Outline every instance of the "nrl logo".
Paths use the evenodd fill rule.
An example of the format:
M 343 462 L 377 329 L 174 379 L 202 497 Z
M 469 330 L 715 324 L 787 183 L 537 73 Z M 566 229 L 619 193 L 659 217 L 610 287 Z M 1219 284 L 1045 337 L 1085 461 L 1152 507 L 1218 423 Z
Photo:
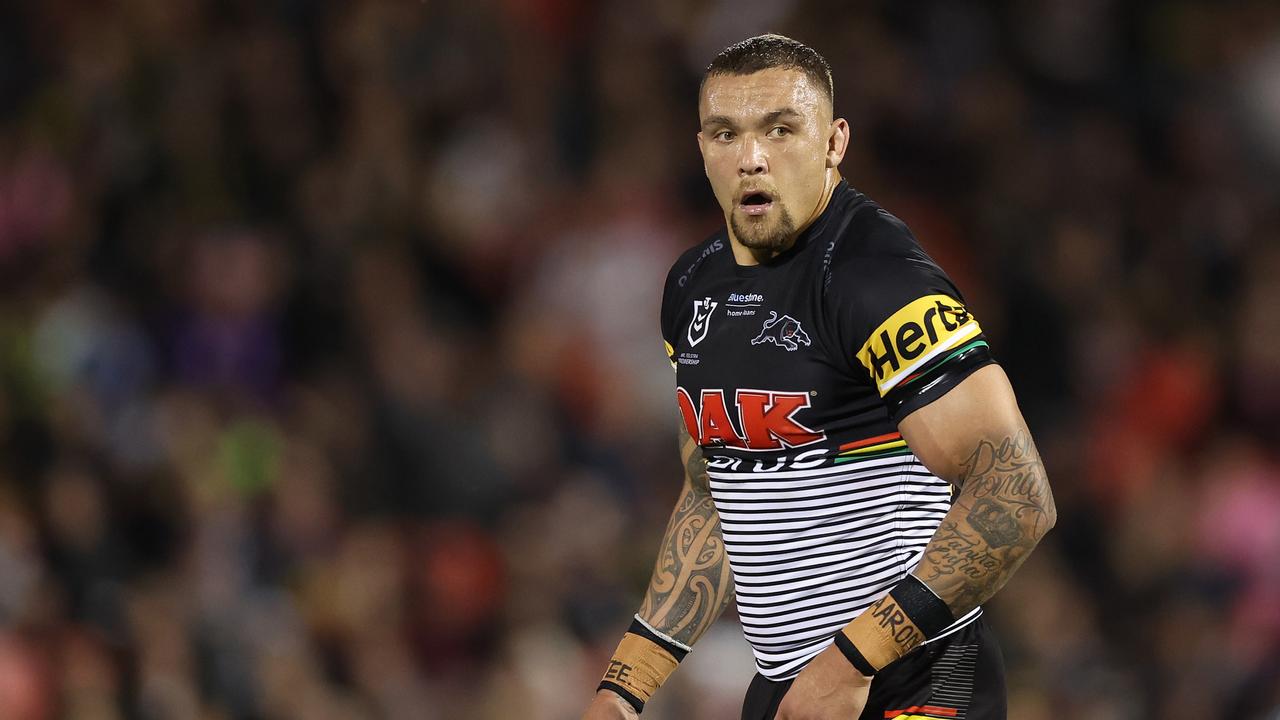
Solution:
M 790 351 L 796 351 L 800 345 L 811 346 L 811 340 L 798 321 L 788 315 L 783 315 L 779 317 L 775 311 L 770 311 L 770 318 L 765 321 L 760 334 L 750 341 L 753 346 L 771 342 Z
M 687 336 L 690 346 L 695 346 L 706 337 L 709 327 L 709 317 L 719 304 L 712 301 L 709 296 L 701 300 L 694 300 L 694 316 L 688 327 Z

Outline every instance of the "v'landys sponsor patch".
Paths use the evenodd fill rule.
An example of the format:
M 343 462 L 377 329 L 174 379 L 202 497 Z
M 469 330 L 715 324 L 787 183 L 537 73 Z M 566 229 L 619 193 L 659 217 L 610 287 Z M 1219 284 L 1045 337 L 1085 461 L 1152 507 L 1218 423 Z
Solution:
M 857 353 L 857 359 L 871 374 L 882 397 L 917 370 L 924 367 L 932 360 L 963 342 L 981 333 L 981 328 L 961 302 L 945 295 L 937 294 L 919 298 L 901 308 L 881 324 Z

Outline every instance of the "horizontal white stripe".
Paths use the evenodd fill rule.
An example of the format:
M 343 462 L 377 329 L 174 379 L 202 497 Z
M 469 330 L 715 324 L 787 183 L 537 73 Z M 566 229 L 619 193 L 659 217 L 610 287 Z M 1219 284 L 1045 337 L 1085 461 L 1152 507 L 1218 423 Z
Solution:
M 707 472 L 713 483 L 719 481 L 752 480 L 770 478 L 786 478 L 803 479 L 820 478 L 829 476 L 866 474 L 878 469 L 893 468 L 904 465 L 918 465 L 924 467 L 913 453 L 900 455 L 852 461 L 830 466 L 812 469 L 758 472 L 722 470 L 708 465 Z
M 790 581 L 821 581 L 836 582 L 846 577 L 848 573 L 868 566 L 865 557 L 833 556 L 827 565 L 810 565 L 793 568 L 776 567 L 767 572 L 759 572 L 743 573 L 732 567 L 738 585 L 737 594 L 742 595 L 744 588 L 768 586 L 779 586 Z
M 778 681 L 792 679 L 799 674 L 800 670 L 815 656 L 831 644 L 832 640 L 816 644 L 792 661 L 775 667 L 773 671 L 766 671 L 758 664 L 757 669 L 769 679 Z
M 860 520 L 871 517 L 878 517 L 895 509 L 900 504 L 895 502 L 859 503 L 852 502 L 821 509 L 809 509 L 806 517 L 803 513 L 799 519 L 784 512 L 763 512 L 751 514 L 729 513 L 719 513 L 723 528 L 736 533 L 753 533 L 764 530 L 777 531 L 790 530 L 801 531 L 816 527 L 823 528 L 855 523 Z
M 766 552 L 738 545 L 734 549 L 731 561 L 735 567 L 750 568 L 766 568 L 779 565 L 791 565 L 821 558 L 826 558 L 834 554 L 868 554 L 885 550 L 892 547 L 899 547 L 902 543 L 898 536 L 890 536 L 880 531 L 874 531 L 826 540 L 812 546 L 793 549 L 781 554 L 770 551 Z M 936 523 L 912 529 L 913 534 L 922 534 L 926 538 L 930 537 L 936 529 Z
M 797 649 L 803 649 L 817 642 L 821 642 L 832 638 L 848 623 L 835 620 L 822 625 L 813 626 L 797 632 L 793 637 L 792 641 L 780 641 L 747 636 L 744 630 L 744 637 L 751 644 L 753 651 L 778 659 L 784 659 L 794 654 Z
M 887 488 L 907 486 L 934 489 L 944 489 L 946 484 L 932 475 L 899 471 L 865 478 L 837 478 L 819 485 L 805 486 L 785 485 L 779 488 L 733 487 L 711 486 L 711 494 L 717 500 L 753 503 L 816 499 L 842 493 L 868 493 Z
M 777 648 L 797 647 L 808 643 L 802 639 L 819 631 L 829 629 L 833 632 L 847 624 L 863 609 L 856 606 L 847 606 L 841 611 L 835 611 L 796 621 L 785 628 L 771 628 L 767 629 L 743 626 L 743 632 L 753 644 Z
M 823 524 L 797 531 L 793 528 L 781 529 L 772 529 L 766 528 L 758 532 L 744 530 L 738 531 L 722 525 L 722 536 L 732 555 L 734 545 L 758 545 L 762 543 L 775 543 L 786 548 L 790 543 L 832 536 L 832 530 L 837 534 L 844 534 L 866 529 L 893 516 L 893 512 L 887 512 L 881 515 L 856 519 L 853 521 L 836 524 Z
M 768 597 L 758 600 L 751 596 L 739 597 L 738 614 L 756 625 L 770 624 L 784 617 L 802 615 L 806 617 L 812 617 L 823 608 L 849 600 L 857 600 L 869 605 L 884 594 L 906 574 L 905 565 L 899 574 L 890 574 L 877 578 L 850 583 L 847 587 L 821 588 L 822 592 L 812 592 L 798 599 L 781 606 L 771 602 Z
M 840 509 L 868 512 L 886 507 L 897 506 L 911 508 L 931 507 L 938 505 L 949 507 L 951 503 L 950 494 L 939 489 L 928 492 L 921 488 L 914 488 L 912 492 L 905 492 L 900 488 L 885 488 L 875 493 L 859 494 L 843 494 L 815 501 L 777 502 L 771 503 L 715 502 L 716 508 L 721 520 L 743 523 L 768 520 L 777 521 L 800 518 L 815 518 L 829 515 Z
M 896 473 L 886 476 L 862 480 L 839 480 L 820 486 L 809 488 L 797 488 L 788 490 L 776 489 L 763 491 L 717 488 L 711 488 L 711 494 L 718 506 L 737 504 L 744 509 L 771 505 L 790 505 L 839 497 L 873 496 L 886 491 L 911 492 L 944 492 L 950 494 L 948 486 L 932 476 L 911 474 Z
M 906 572 L 898 558 L 894 558 L 872 571 L 842 578 L 812 578 L 807 581 L 784 582 L 772 587 L 763 588 L 752 584 L 746 584 L 735 588 L 737 596 L 749 607 L 761 608 L 765 605 L 774 610 L 784 609 L 790 602 L 801 601 L 811 597 L 815 591 L 821 590 L 834 591 L 865 592 L 864 587 L 891 578 L 904 576 Z
M 838 519 L 826 518 L 826 522 L 808 527 L 772 527 L 764 523 L 743 526 L 727 524 L 722 520 L 722 537 L 731 548 L 737 543 L 758 545 L 764 542 L 777 543 L 781 545 L 869 529 L 876 524 L 892 525 L 895 520 L 928 520 L 935 519 L 940 522 L 947 512 L 942 505 L 935 510 L 920 510 L 896 511 L 891 509 L 872 515 L 861 515 Z M 887 526 L 886 533 L 892 528 Z
M 731 566 L 734 572 L 745 577 L 751 577 L 804 570 L 817 571 L 830 566 L 833 559 L 837 560 L 853 556 L 872 557 L 872 551 L 881 552 L 890 549 L 885 545 L 897 545 L 896 540 L 877 544 L 874 538 L 859 545 L 844 545 L 839 553 L 831 552 L 811 555 L 792 560 L 762 563 L 752 563 L 734 562 Z
M 872 516 L 887 510 L 918 511 L 924 509 L 932 510 L 937 508 L 950 509 L 951 503 L 950 495 L 935 491 L 908 491 L 904 489 L 883 489 L 875 493 L 863 495 L 856 494 L 826 499 L 820 502 L 790 502 L 766 503 L 715 502 L 717 513 L 721 519 L 741 526 L 753 523 L 794 521 L 802 518 L 815 521 L 849 515 Z
M 713 481 L 710 486 L 711 495 L 718 499 L 734 499 L 742 501 L 784 499 L 801 499 L 818 496 L 843 488 L 856 492 L 895 485 L 912 486 L 941 489 L 951 487 L 947 482 L 923 470 L 917 471 L 904 468 L 891 473 L 862 477 L 851 476 L 831 478 L 821 483 L 771 482 L 761 481 L 731 485 L 718 484 Z
M 830 598 L 829 602 L 782 615 L 770 616 L 763 618 L 751 618 L 750 623 L 753 633 L 768 634 L 786 633 L 793 624 L 803 623 L 835 617 L 851 618 L 875 600 L 868 601 L 861 597 L 839 597 Z M 882 596 L 892 585 L 884 588 L 876 597 Z
M 758 542 L 748 536 L 739 536 L 733 540 L 733 552 L 730 560 L 743 562 L 752 565 L 768 565 L 768 560 L 777 555 L 777 562 L 792 560 L 800 553 L 814 553 L 834 544 L 848 542 L 857 543 L 849 552 L 860 551 L 864 543 L 892 542 L 897 536 L 876 525 L 870 525 L 864 528 L 838 529 L 828 533 L 816 533 L 785 543 L 773 541 Z M 897 521 L 896 526 L 900 533 L 909 530 L 914 534 L 924 533 L 925 538 L 932 536 L 943 516 L 928 518 Z M 782 543 L 788 546 L 783 550 Z M 923 542 L 919 548 L 925 548 Z
M 875 529 L 878 525 L 868 524 L 862 527 L 856 525 L 823 532 L 807 533 L 800 537 L 788 534 L 786 539 L 781 540 L 764 535 L 737 534 L 732 539 L 733 546 L 730 560 L 736 554 L 756 558 L 765 557 L 764 551 L 771 550 L 788 553 L 813 550 L 821 547 L 828 541 L 834 538 L 842 538 Z M 924 522 L 931 522 L 936 526 L 941 521 L 940 517 L 925 518 Z M 826 528 L 817 528 L 817 530 L 826 530 Z M 911 522 L 922 522 L 917 519 Z M 889 536 L 882 531 L 882 535 Z
M 867 530 L 875 530 L 875 525 L 864 528 L 842 528 L 834 531 L 808 534 L 803 537 L 781 541 L 766 537 L 761 539 L 748 535 L 740 535 L 733 539 L 733 548 L 730 560 L 736 557 L 743 557 L 749 560 L 757 560 L 767 556 L 767 551 L 786 553 L 811 552 L 816 549 L 824 547 L 828 541 L 858 534 L 865 534 Z

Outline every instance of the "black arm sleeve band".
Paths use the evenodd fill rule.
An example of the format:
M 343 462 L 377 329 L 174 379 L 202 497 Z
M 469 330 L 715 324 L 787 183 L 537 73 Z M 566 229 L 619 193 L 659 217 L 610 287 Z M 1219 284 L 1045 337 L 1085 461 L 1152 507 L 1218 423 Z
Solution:
M 956 621 L 948 605 L 914 575 L 909 574 L 893 588 L 890 593 L 899 606 L 912 620 L 928 640 L 932 639 Z
M 935 364 L 911 379 L 892 389 L 884 398 L 891 417 L 895 424 L 912 412 L 940 398 L 979 368 L 996 362 L 986 341 L 972 343 L 941 362 Z
M 672 643 L 654 633 L 647 627 L 637 619 L 634 618 L 627 632 L 644 638 L 661 647 L 675 657 L 677 662 L 683 661 L 688 652 L 686 649 Z

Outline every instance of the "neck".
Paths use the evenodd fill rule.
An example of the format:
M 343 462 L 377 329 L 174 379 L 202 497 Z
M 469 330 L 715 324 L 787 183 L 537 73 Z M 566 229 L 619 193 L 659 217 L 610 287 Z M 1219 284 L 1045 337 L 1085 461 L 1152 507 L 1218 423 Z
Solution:
M 737 264 L 747 266 L 756 265 L 769 260 L 788 250 L 794 245 L 798 238 L 825 210 L 841 177 L 837 169 L 827 170 L 823 190 L 815 206 L 804 221 L 792 235 L 788 236 L 781 247 L 774 249 L 756 249 L 745 246 L 736 238 L 732 226 L 726 216 L 726 225 L 734 258 Z

